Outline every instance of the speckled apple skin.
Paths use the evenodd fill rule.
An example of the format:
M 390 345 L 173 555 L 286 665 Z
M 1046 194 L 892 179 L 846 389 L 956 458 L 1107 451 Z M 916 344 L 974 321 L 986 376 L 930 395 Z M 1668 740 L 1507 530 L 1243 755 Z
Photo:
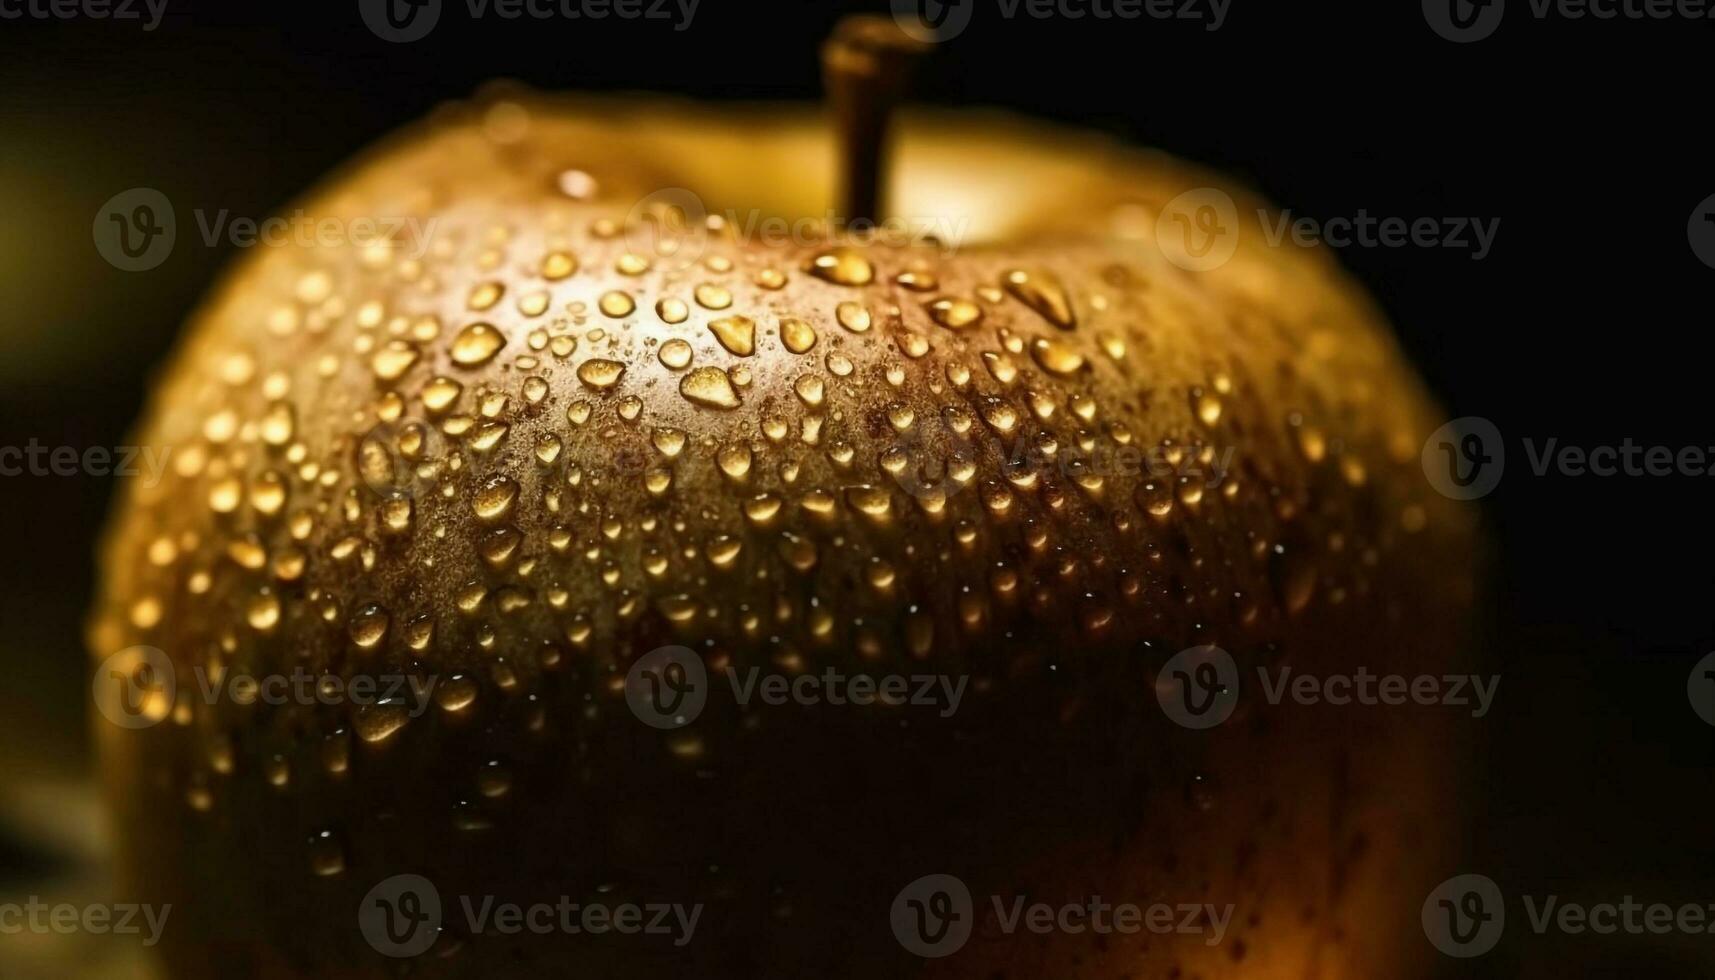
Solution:
M 1476 549 L 1470 516 L 1425 480 L 1418 453 L 1440 418 L 1371 305 L 1325 253 L 1265 241 L 1251 195 L 1174 160 L 1059 131 L 921 118 L 901 130 L 901 197 L 957 160 L 974 188 L 1001 184 L 1014 213 L 974 215 L 989 241 L 852 246 L 755 240 L 730 221 L 667 257 L 638 203 L 667 188 L 692 187 L 711 211 L 814 199 L 827 184 L 802 117 L 510 95 L 450 107 L 369 153 L 302 202 L 314 218 L 408 218 L 433 231 L 422 254 L 359 243 L 261 246 L 242 258 L 193 315 L 149 402 L 138 438 L 171 453 L 164 481 L 126 487 L 107 533 L 89 643 L 96 662 L 134 644 L 160 648 L 175 664 L 179 689 L 171 718 L 139 731 L 96 722 L 130 896 L 174 907 L 160 955 L 169 978 L 646 977 L 1410 977 L 1432 957 L 1416 920 L 1461 825 L 1454 789 L 1471 723 L 1446 708 L 1315 708 L 1264 701 L 1255 671 L 1441 673 L 1462 668 Z M 918 706 L 740 705 L 719 681 L 696 721 L 672 733 L 639 723 L 622 690 L 633 660 L 670 643 L 692 647 L 720 670 L 944 675 L 969 683 L 956 713 Z M 507 902 L 629 900 L 704 905 L 698 933 L 682 948 L 656 937 L 471 934 L 456 896 Z M 288 673 L 298 667 L 345 677 L 411 675 L 457 693 L 405 722 L 355 706 L 205 704 L 196 672 Z M 1000 933 L 985 908 L 1018 895 L 1049 902 L 1211 903 L 1236 909 L 1226 936 Z M 902 887 L 926 873 L 958 874 L 979 903 L 976 935 L 953 956 L 923 960 L 897 943 L 888 913 Z M 1232 653 L 1246 685 L 1233 718 L 1205 732 L 1174 725 L 1156 701 L 1157 671 L 1178 650 L 1207 642 Z M 416 960 L 383 957 L 359 932 L 359 907 L 376 883 L 405 872 L 431 879 L 449 908 L 441 937 Z M 1152 223 L 1178 194 L 1213 186 L 1238 201 L 1238 247 L 1226 264 L 1199 272 Z M 687 374 L 708 367 L 727 378 L 736 407 L 687 398 Z M 505 341 L 481 364 L 454 360 L 459 336 L 480 321 Z M 754 321 L 753 353 L 733 354 L 708 324 L 735 315 Z M 1128 448 L 1201 468 L 1193 478 L 1100 458 Z M 974 302 L 982 318 L 959 330 L 936 322 L 936 299 Z M 1024 192 L 997 177 L 1018 167 L 1075 176 Z M 615 384 L 593 387 L 578 370 L 593 358 L 624 366 Z M 515 493 L 498 517 L 473 502 L 502 476 Z M 813 328 L 814 347 L 794 353 L 781 334 L 786 317 Z M 431 410 L 423 395 L 437 376 L 457 382 L 458 398 Z M 694 349 L 689 367 L 669 368 L 660 348 L 675 338 Z M 868 310 L 867 331 L 840 325 L 840 303 Z M 666 298 L 686 305 L 682 323 L 657 312 Z

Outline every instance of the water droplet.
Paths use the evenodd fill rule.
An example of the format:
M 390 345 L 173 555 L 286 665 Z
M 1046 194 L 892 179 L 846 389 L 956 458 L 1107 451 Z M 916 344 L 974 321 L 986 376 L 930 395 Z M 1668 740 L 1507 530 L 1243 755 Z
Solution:
M 780 325 L 780 337 L 785 347 L 794 354 L 803 354 L 812 349 L 818 340 L 817 335 L 813 327 L 805 320 L 793 317 L 782 318 Z
M 547 254 L 542 261 L 541 268 L 542 277 L 551 281 L 556 281 L 569 277 L 577 271 L 578 263 L 575 257 L 566 251 L 554 251 Z
M 476 322 L 464 327 L 454 339 L 451 349 L 451 357 L 455 364 L 466 367 L 474 367 L 485 363 L 494 357 L 505 345 L 505 338 L 496 328 L 486 322 Z
M 697 303 L 707 309 L 714 310 L 722 310 L 728 308 L 732 302 L 732 297 L 730 291 L 721 286 L 705 283 L 694 287 L 693 296 Z
M 895 278 L 895 282 L 906 289 L 916 292 L 926 292 L 934 290 L 938 285 L 938 278 L 933 272 L 927 269 L 918 268 L 900 272 Z
M 505 288 L 502 283 L 491 281 L 477 284 L 472 290 L 467 300 L 467 305 L 470 310 L 480 312 L 490 309 L 504 296 Z
M 322 831 L 311 837 L 309 842 L 311 870 L 314 874 L 321 877 L 331 877 L 341 875 L 346 869 L 346 857 L 343 843 L 330 831 Z
M 850 249 L 838 248 L 818 253 L 811 261 L 809 271 L 818 278 L 834 284 L 848 286 L 864 286 L 874 279 L 874 268 L 863 255 Z
M 729 409 L 738 407 L 741 403 L 739 397 L 726 373 L 718 369 L 710 367 L 694 368 L 682 378 L 680 385 L 681 396 L 695 404 L 715 408 Z
M 598 390 L 610 389 L 619 382 L 627 369 L 621 362 L 605 359 L 591 359 L 580 365 L 577 370 L 577 376 L 585 385 Z
M 247 621 L 252 628 L 260 632 L 270 632 L 279 622 L 281 608 L 278 598 L 266 589 L 251 598 L 246 611 Z
M 1062 376 L 1073 374 L 1083 367 L 1085 363 L 1084 357 L 1069 345 L 1056 340 L 1044 338 L 1038 338 L 1031 343 L 1031 354 L 1035 361 L 1046 371 L 1052 374 Z
M 635 302 L 629 294 L 623 291 L 613 290 L 603 294 L 598 301 L 598 305 L 603 314 L 612 318 L 620 318 L 630 315 L 635 309 Z
M 371 369 L 376 378 L 382 381 L 395 381 L 405 374 L 415 363 L 419 356 L 417 349 L 405 341 L 396 339 L 388 342 L 375 352 L 371 358 Z
M 1190 394 L 1193 409 L 1197 417 L 1204 425 L 1213 426 L 1219 422 L 1223 411 L 1223 403 L 1218 395 L 1196 387 Z
M 496 475 L 489 478 L 477 491 L 472 499 L 472 510 L 478 518 L 487 523 L 494 523 L 506 519 L 510 514 L 518 495 L 518 485 L 511 479 L 503 475 Z
M 1075 317 L 1070 299 L 1060 281 L 1051 273 L 1041 271 L 1031 272 L 1016 269 L 1006 272 L 1002 281 L 1008 293 L 1060 329 L 1074 329 Z
M 390 621 L 389 613 L 379 604 L 370 603 L 363 606 L 352 616 L 348 624 L 348 634 L 353 643 L 363 649 L 372 649 L 381 643 L 387 632 Z
M 522 533 L 509 525 L 490 529 L 478 542 L 478 552 L 488 564 L 496 568 L 505 566 L 512 558 L 522 540 Z
M 818 406 L 822 403 L 825 393 L 825 385 L 823 380 L 819 375 L 805 374 L 798 377 L 794 383 L 794 390 L 801 400 L 807 405 L 813 407 Z
M 424 388 L 420 396 L 426 410 L 432 415 L 438 415 L 448 410 L 455 404 L 463 389 L 461 384 L 443 376 L 438 376 L 429 382 Z
M 752 452 L 747 445 L 740 443 L 730 443 L 721 447 L 717 454 L 717 463 L 724 474 L 732 479 L 741 480 L 748 474 L 752 464 Z
M 872 317 L 870 311 L 861 304 L 853 302 L 842 302 L 836 306 L 836 318 L 842 327 L 855 333 L 867 332 L 872 327 Z
M 366 743 L 373 744 L 384 742 L 406 726 L 410 719 L 410 713 L 405 705 L 397 701 L 381 701 L 361 707 L 356 716 L 354 726 L 359 737 Z
M 927 305 L 927 311 L 934 322 L 943 327 L 956 330 L 969 328 L 979 323 L 983 315 L 982 307 L 970 300 L 961 298 L 940 298 Z
M 658 316 L 664 323 L 671 324 L 683 323 L 689 317 L 689 307 L 681 300 L 669 297 L 660 300 L 655 304 L 655 309 Z
M 755 322 L 746 316 L 733 316 L 716 319 L 708 324 L 710 330 L 725 349 L 736 356 L 747 357 L 755 353 Z
M 658 352 L 658 357 L 662 365 L 672 370 L 682 370 L 690 365 L 694 356 L 692 346 L 684 340 L 676 338 L 663 343 Z

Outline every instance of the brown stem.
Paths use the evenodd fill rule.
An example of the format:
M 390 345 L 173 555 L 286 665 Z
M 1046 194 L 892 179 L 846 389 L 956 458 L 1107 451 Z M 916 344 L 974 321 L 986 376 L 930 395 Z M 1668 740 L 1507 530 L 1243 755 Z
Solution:
M 889 16 L 860 15 L 842 19 L 822 49 L 824 81 L 834 111 L 842 159 L 844 221 L 880 221 L 880 208 L 886 192 L 885 154 L 891 114 L 908 89 L 911 67 L 931 45 L 908 36 Z

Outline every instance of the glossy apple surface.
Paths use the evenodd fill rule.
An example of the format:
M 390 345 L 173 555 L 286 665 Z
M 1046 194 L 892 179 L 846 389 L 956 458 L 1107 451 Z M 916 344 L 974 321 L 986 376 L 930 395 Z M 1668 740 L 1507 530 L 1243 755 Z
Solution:
M 1223 187 L 1243 217 L 1260 204 L 1191 166 L 1074 133 L 976 117 L 910 117 L 901 125 L 891 213 L 940 237 L 908 243 L 769 237 L 764 221 L 827 215 L 836 165 L 822 121 L 803 112 L 502 95 L 447 109 L 365 156 L 302 202 L 333 239 L 254 249 L 196 312 L 147 409 L 139 440 L 170 452 L 166 479 L 128 488 L 109 532 L 90 642 L 96 661 L 140 644 L 172 661 L 178 692 L 151 728 L 97 724 L 132 896 L 175 907 L 161 952 L 170 977 L 514 977 L 522 971 L 609 977 L 1406 977 L 1429 956 L 1416 918 L 1457 824 L 1446 710 L 1268 705 L 1255 671 L 1440 673 L 1456 664 L 1471 587 L 1471 529 L 1422 476 L 1418 451 L 1439 420 L 1370 304 L 1324 253 L 1267 244 L 1256 221 L 1238 220 L 1233 257 L 1203 270 L 1195 239 L 1156 225 L 1179 195 Z M 900 946 L 889 916 L 901 888 L 937 872 L 959 876 L 976 899 L 1232 905 L 1222 942 L 1197 934 L 1001 933 L 987 916 L 957 954 L 924 960 Z M 459 896 L 508 903 L 630 901 L 703 905 L 698 933 L 682 947 L 655 937 L 506 935 L 467 928 Z M 957 708 L 736 703 L 725 668 L 794 674 L 931 675 L 966 685 Z M 295 669 L 342 678 L 408 676 L 434 686 L 426 704 L 244 704 L 201 688 L 235 676 L 291 675 Z M 364 940 L 358 910 L 377 884 L 402 873 L 432 880 L 447 909 L 442 934 L 422 957 L 394 961 Z M 1198 643 L 1230 651 L 1244 680 L 1237 714 L 1199 731 L 1172 723 L 1155 695 L 1167 659 Z M 678 731 L 641 724 L 624 695 L 636 659 L 668 644 L 695 649 L 714 678 L 702 715 Z M 399 232 L 390 246 L 363 240 L 364 219 Z

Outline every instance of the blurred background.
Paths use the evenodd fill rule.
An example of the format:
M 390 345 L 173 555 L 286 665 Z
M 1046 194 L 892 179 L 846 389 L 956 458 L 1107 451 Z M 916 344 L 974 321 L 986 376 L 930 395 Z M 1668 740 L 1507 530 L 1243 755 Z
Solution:
M 1432 32 L 1418 4 L 1314 5 L 1234 0 L 1219 31 L 1200 21 L 977 17 L 919 73 L 921 102 L 996 106 L 1107 131 L 1227 171 L 1303 217 L 1500 218 L 1493 251 L 1478 262 L 1468 250 L 1347 247 L 1339 257 L 1375 294 L 1450 416 L 1488 417 L 1508 439 L 1508 477 L 1482 505 L 1498 555 L 1487 650 L 1503 680 L 1471 787 L 1479 805 L 1469 864 L 1508 888 L 1584 901 L 1715 902 L 1715 839 L 1706 828 L 1715 793 L 1715 730 L 1691 712 L 1685 688 L 1692 664 L 1711 649 L 1715 478 L 1531 476 L 1518 440 L 1715 447 L 1708 409 L 1707 304 L 1715 274 L 1688 246 L 1687 221 L 1715 186 L 1694 112 L 1715 20 L 1538 20 L 1518 0 L 1493 38 L 1455 45 Z M 388 131 L 499 76 L 546 89 L 657 90 L 713 99 L 819 99 L 818 45 L 841 14 L 884 4 L 701 2 L 687 31 L 659 21 L 470 21 L 464 3 L 448 3 L 439 28 L 415 44 L 387 44 L 365 27 L 354 0 L 316 4 L 168 2 L 155 30 L 116 20 L 0 18 L 0 445 L 120 446 L 187 312 L 234 257 L 230 243 L 209 247 L 186 226 L 193 208 L 261 219 L 280 210 L 337 164 Z M 0 476 L 0 679 L 0 895 L 97 894 L 101 886 L 99 814 L 88 786 L 88 669 L 79 634 L 95 571 L 91 552 L 114 486 L 108 478 Z M 1448 966 L 1452 976 L 1707 976 L 1715 971 L 1715 937 L 1535 937 L 1519 928 L 1480 964 Z M 138 274 L 116 270 L 92 246 L 92 224 L 103 201 L 137 185 L 157 188 L 178 206 L 180 242 L 164 265 Z M 126 975 L 104 950 L 26 948 L 38 938 L 0 936 L 0 978 L 81 960 L 99 976 Z

